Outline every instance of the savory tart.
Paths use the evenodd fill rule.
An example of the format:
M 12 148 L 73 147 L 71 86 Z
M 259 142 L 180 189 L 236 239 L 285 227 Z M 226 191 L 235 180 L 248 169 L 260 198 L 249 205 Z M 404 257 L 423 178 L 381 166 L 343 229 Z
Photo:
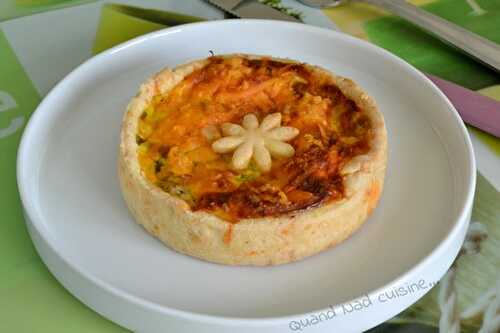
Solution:
M 150 233 L 175 250 L 204 260 L 225 264 L 258 265 L 277 265 L 297 260 L 319 252 L 342 242 L 361 226 L 376 206 L 382 191 L 386 165 L 387 142 L 384 121 L 373 100 L 352 81 L 335 75 L 321 68 L 289 60 L 247 55 L 214 56 L 160 72 L 143 84 L 137 96 L 130 102 L 122 124 L 119 158 L 119 177 L 124 198 L 136 221 Z

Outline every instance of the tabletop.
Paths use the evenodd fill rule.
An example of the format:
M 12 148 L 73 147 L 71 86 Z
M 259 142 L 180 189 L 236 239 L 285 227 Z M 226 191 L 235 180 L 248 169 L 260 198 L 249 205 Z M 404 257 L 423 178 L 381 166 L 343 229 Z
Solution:
M 40 101 L 60 79 L 81 63 L 95 54 L 134 37 L 169 26 L 201 20 L 222 19 L 226 17 L 224 13 L 203 1 L 147 0 L 3 0 L 0 7 L 0 263 L 0 332 L 123 332 L 127 330 L 109 321 L 82 304 L 60 285 L 47 269 L 34 249 L 25 226 L 15 178 L 16 152 L 24 126 Z M 461 255 L 439 284 L 418 302 L 391 320 L 375 328 L 369 332 L 448 332 L 458 328 L 462 332 L 497 332 L 500 321 L 500 139 L 468 126 L 478 165 L 478 181 L 470 231 Z M 500 101 L 500 75 L 477 63 L 405 21 L 370 5 L 355 3 L 323 10 L 307 7 L 294 0 L 262 0 L 267 4 L 300 17 L 304 23 L 341 31 L 369 41 L 397 55 L 419 69 Z M 412 0 L 411 3 L 499 43 L 500 2 L 493 0 Z M 460 315 L 450 316 L 451 311 Z

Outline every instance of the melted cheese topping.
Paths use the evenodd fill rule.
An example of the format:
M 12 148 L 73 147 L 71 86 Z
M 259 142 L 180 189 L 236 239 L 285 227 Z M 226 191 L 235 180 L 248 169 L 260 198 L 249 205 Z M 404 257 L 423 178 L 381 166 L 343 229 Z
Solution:
M 338 171 L 353 157 L 368 152 L 371 132 L 371 121 L 351 100 L 347 99 L 335 85 L 329 76 L 304 64 L 282 62 L 269 59 L 252 60 L 234 55 L 233 57 L 211 57 L 208 64 L 187 76 L 167 94 L 155 97 L 139 120 L 137 138 L 139 163 L 146 178 L 165 191 L 186 201 L 193 210 L 205 210 L 233 223 L 243 218 L 275 216 L 341 199 L 344 194 L 343 180 Z M 261 173 L 252 162 L 247 169 L 237 172 L 231 168 L 231 154 L 216 154 L 211 147 L 211 143 L 202 132 L 205 127 L 212 125 L 218 126 L 225 122 L 240 123 L 245 114 L 254 113 L 261 121 L 266 115 L 276 112 L 282 113 L 282 125 L 299 129 L 299 135 L 289 142 L 295 149 L 295 155 L 289 158 L 274 159 L 269 173 Z

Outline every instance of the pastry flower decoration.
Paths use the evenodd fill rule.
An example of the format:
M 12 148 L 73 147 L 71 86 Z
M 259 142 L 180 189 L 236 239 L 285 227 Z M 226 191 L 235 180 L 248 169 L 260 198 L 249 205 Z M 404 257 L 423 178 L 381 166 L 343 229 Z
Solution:
M 270 171 L 272 164 L 271 156 L 277 158 L 289 157 L 293 156 L 295 152 L 293 147 L 289 144 L 284 142 L 291 140 L 299 134 L 299 130 L 293 127 L 281 126 L 281 113 L 274 113 L 266 116 L 260 125 L 257 118 L 254 114 L 249 114 L 245 115 L 242 122 L 242 126 L 231 123 L 225 123 L 220 126 L 224 137 L 215 140 L 212 144 L 212 149 L 218 153 L 226 153 L 234 151 L 232 158 L 232 167 L 237 170 L 241 170 L 246 168 L 252 158 L 262 172 Z

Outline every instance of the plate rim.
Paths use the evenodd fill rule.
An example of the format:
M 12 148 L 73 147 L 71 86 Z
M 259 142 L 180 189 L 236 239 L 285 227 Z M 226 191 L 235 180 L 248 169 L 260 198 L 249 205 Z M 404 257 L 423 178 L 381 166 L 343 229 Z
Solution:
M 464 124 L 455 108 L 441 90 L 420 71 L 402 59 L 378 46 L 338 31 L 299 23 L 257 19 L 225 19 L 185 24 L 166 28 L 140 36 L 120 44 L 88 59 L 74 69 L 55 85 L 43 99 L 32 114 L 23 132 L 19 146 L 16 164 L 17 181 L 21 202 L 26 215 L 25 222 L 30 224 L 42 238 L 44 242 L 67 266 L 98 287 L 121 299 L 140 306 L 144 309 L 193 321 L 217 324 L 257 326 L 289 322 L 299 317 L 306 317 L 330 309 L 327 307 L 299 314 L 272 317 L 252 318 L 205 314 L 173 308 L 144 299 L 115 286 L 96 277 L 91 273 L 76 265 L 57 249 L 56 244 L 45 228 L 38 225 L 43 218 L 37 214 L 32 197 L 24 184 L 29 181 L 30 176 L 24 170 L 23 162 L 30 148 L 28 142 L 34 131 L 36 125 L 44 114 L 43 110 L 59 89 L 81 72 L 102 58 L 106 58 L 125 49 L 139 45 L 148 40 L 189 29 L 195 29 L 200 26 L 258 24 L 269 25 L 280 25 L 284 27 L 300 27 L 308 32 L 329 35 L 335 39 L 342 39 L 373 51 L 401 65 L 416 76 L 432 90 L 447 104 L 448 110 L 453 116 L 464 141 L 467 152 L 468 164 L 465 169 L 469 175 L 464 186 L 467 190 L 466 199 L 459 203 L 458 215 L 454 219 L 454 225 L 444 239 L 416 264 L 379 288 L 369 291 L 369 294 L 379 293 L 404 280 L 423 268 L 440 252 L 444 251 L 460 235 L 460 231 L 469 223 L 467 217 L 472 208 L 476 179 L 476 163 L 471 140 Z

